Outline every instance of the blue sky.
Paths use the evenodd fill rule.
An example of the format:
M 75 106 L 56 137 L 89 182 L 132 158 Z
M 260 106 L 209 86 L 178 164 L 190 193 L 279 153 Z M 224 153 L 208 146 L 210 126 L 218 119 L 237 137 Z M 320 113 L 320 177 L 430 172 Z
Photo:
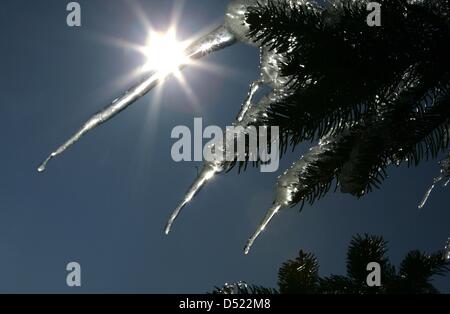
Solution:
M 219 177 L 199 195 L 178 220 L 171 235 L 167 237 L 162 233 L 168 216 L 196 175 L 196 163 L 175 163 L 171 158 L 171 130 L 178 125 L 193 126 L 194 117 L 202 117 L 207 125 L 230 126 L 250 83 L 258 74 L 258 50 L 244 45 L 237 45 L 209 57 L 206 61 L 222 68 L 219 72 L 189 69 L 184 74 L 199 102 L 193 106 L 174 79 L 165 83 L 159 107 L 152 92 L 112 121 L 93 132 L 63 156 L 52 163 L 44 174 L 38 174 L 36 168 L 48 153 L 75 131 L 85 119 L 122 93 L 130 83 L 121 78 L 145 61 L 141 55 L 129 49 L 111 44 L 110 38 L 122 38 L 135 43 L 144 43 L 147 33 L 133 9 L 132 0 L 99 0 L 79 1 L 82 8 L 82 28 L 69 28 L 66 24 L 66 0 L 2 1 L 0 13 L 1 54 L 0 63 L 0 137 L 2 170 L 0 176 L 0 292 L 109 292 L 184 293 L 207 292 L 217 285 L 240 280 L 275 287 L 278 268 L 285 260 L 296 257 L 300 249 L 315 252 L 320 262 L 322 275 L 345 273 L 345 251 L 353 234 L 370 233 L 384 236 L 390 243 L 390 257 L 397 265 L 409 250 L 418 249 L 431 252 L 442 248 L 450 234 L 450 195 L 446 189 L 436 189 L 425 209 L 418 211 L 417 206 L 439 168 L 435 162 L 428 162 L 415 169 L 393 168 L 383 188 L 360 200 L 347 195 L 332 193 L 299 214 L 297 209 L 287 209 L 275 219 L 247 257 L 242 254 L 243 246 L 272 201 L 277 173 L 263 174 L 253 168 L 240 176 L 235 172 Z M 188 0 L 179 23 L 179 38 L 187 38 L 209 26 L 221 25 L 227 0 Z M 164 30 L 169 26 L 174 1 L 135 1 L 156 28 Z M 82 265 L 82 288 L 66 287 L 66 264 L 75 261 Z M 300 153 L 304 146 L 281 162 L 285 169 Z M 438 280 L 437 287 L 450 292 L 449 277 Z

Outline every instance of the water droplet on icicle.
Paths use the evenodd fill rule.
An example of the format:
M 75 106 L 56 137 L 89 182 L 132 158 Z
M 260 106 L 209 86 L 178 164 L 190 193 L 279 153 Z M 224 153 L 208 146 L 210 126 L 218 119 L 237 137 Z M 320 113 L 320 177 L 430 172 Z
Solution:
M 53 157 L 53 154 L 51 154 L 38 168 L 38 172 L 42 173 L 43 172 L 45 171 L 48 163 Z

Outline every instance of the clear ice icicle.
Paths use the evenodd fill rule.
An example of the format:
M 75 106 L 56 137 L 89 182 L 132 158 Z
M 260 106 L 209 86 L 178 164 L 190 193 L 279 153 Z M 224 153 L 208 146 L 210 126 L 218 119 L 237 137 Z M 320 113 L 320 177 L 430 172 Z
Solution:
M 216 175 L 224 172 L 230 169 L 232 162 L 224 159 L 225 160 L 206 161 L 202 170 L 199 175 L 191 186 L 181 202 L 171 215 L 165 230 L 166 234 L 170 233 L 172 226 L 182 209 L 189 204 L 197 193 L 203 188 L 206 183 Z M 258 121 L 267 111 L 271 104 L 282 97 L 278 91 L 273 91 L 263 97 L 256 106 L 252 103 L 253 97 L 261 84 L 258 80 L 251 85 L 247 98 L 244 101 L 239 115 L 234 125 L 243 127 L 244 131 L 250 124 L 250 123 Z M 227 136 L 225 145 L 215 145 L 215 149 L 226 158 L 226 148 L 243 138 L 248 133 L 244 132 L 236 135 L 236 137 L 231 138 Z
M 238 115 L 237 120 L 237 121 L 241 123 L 252 104 L 253 97 L 262 85 L 264 81 L 259 80 L 252 83 L 247 97 L 242 106 L 241 110 Z
M 260 50 L 261 55 L 260 62 L 261 73 L 259 79 L 254 81 L 250 86 L 248 93 L 241 105 L 241 108 L 233 125 L 247 130 L 248 126 L 257 124 L 267 114 L 267 110 L 275 103 L 286 97 L 290 94 L 288 84 L 294 84 L 290 77 L 282 77 L 280 74 L 281 65 L 285 60 L 283 55 L 278 54 L 274 51 L 263 47 Z M 193 198 L 207 182 L 204 177 L 207 173 L 211 178 L 218 174 L 229 170 L 232 162 L 224 160 L 225 161 L 205 162 L 204 167 L 200 174 L 191 186 L 181 202 L 171 215 L 166 228 L 166 234 L 170 233 L 173 224 L 181 211 Z M 238 141 L 247 134 L 246 131 L 242 134 L 238 134 L 233 138 L 226 137 L 227 144 L 214 147 L 226 156 L 226 148 Z M 271 86 L 271 90 L 255 104 L 255 96 L 259 89 L 265 85 Z M 215 168 L 215 171 L 210 170 Z
M 278 178 L 275 200 L 272 206 L 267 212 L 261 223 L 257 228 L 255 232 L 250 238 L 244 250 L 245 254 L 248 254 L 254 243 L 275 216 L 282 208 L 286 208 L 295 205 L 296 196 L 309 191 L 311 187 L 312 182 L 305 182 L 309 169 L 316 166 L 315 163 L 319 160 L 326 158 L 331 162 L 335 162 L 335 157 L 330 157 L 332 152 L 343 143 L 352 137 L 352 132 L 348 130 L 337 136 L 327 136 L 322 139 L 317 146 L 310 149 L 308 153 L 303 156 L 297 161 Z M 320 183 L 321 178 L 316 178 Z
M 438 183 L 443 182 L 445 182 L 441 185 L 446 188 L 450 181 L 450 154 L 447 158 L 440 162 L 441 166 L 441 168 L 440 175 L 433 180 L 433 184 L 431 186 L 427 191 L 422 201 L 419 206 L 419 210 L 420 209 L 424 208 L 432 192 Z
M 108 121 L 134 103 L 154 88 L 167 77 L 153 71 L 146 79 L 132 87 L 123 95 L 117 99 L 111 104 L 101 111 L 94 115 L 68 140 L 56 150 L 50 154 L 48 158 L 39 166 L 38 171 L 41 172 L 45 171 L 47 165 L 50 160 L 63 153 L 90 131 Z M 229 46 L 236 42 L 235 36 L 228 31 L 223 25 L 210 33 L 191 44 L 185 51 L 188 60 L 195 60 L 203 57 L 213 52 L 220 50 Z M 184 64 L 180 66 L 180 70 L 188 65 Z
M 282 205 L 275 203 L 269 210 L 257 230 L 250 238 L 243 252 L 247 255 L 249 252 L 255 241 L 259 236 L 266 228 L 267 226 L 273 218 L 279 211 L 281 209 Z
M 423 209 L 428 201 L 428 200 L 436 185 L 440 180 L 440 177 L 438 177 L 439 180 L 436 180 L 435 178 L 435 182 L 429 187 L 422 200 L 418 207 L 419 209 Z
M 209 161 L 205 162 L 203 167 L 193 184 L 191 186 L 181 202 L 175 209 L 171 215 L 167 224 L 165 231 L 166 235 L 169 234 L 175 221 L 184 207 L 187 205 L 204 186 L 208 180 L 212 179 L 215 175 L 227 169 L 229 165 L 225 160 L 220 161 L 218 160 L 213 162 Z M 238 119 L 241 123 L 252 104 L 252 99 L 254 95 L 259 87 L 259 82 L 254 82 L 251 86 L 247 97 L 244 102 L 240 113 Z M 221 146 L 214 145 L 216 150 L 220 151 L 221 153 L 225 154 L 224 148 L 227 145 L 219 145 Z
M 208 180 L 212 179 L 216 174 L 222 170 L 218 168 L 211 165 L 213 164 L 207 164 L 201 171 L 199 175 L 189 189 L 185 196 L 183 200 L 172 213 L 168 222 L 165 229 L 165 233 L 166 235 L 170 233 L 173 224 L 176 219 L 182 210 L 195 196 L 198 193 Z

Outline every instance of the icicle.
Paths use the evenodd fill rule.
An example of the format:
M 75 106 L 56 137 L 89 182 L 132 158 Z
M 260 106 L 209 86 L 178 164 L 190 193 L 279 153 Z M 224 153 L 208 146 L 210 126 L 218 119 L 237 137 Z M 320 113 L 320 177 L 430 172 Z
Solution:
M 198 193 L 208 180 L 211 180 L 217 173 L 223 171 L 219 167 L 211 166 L 211 164 L 207 164 L 202 170 L 194 182 L 189 189 L 185 196 L 183 200 L 174 211 L 171 215 L 165 229 L 165 233 L 167 236 L 170 232 L 173 224 L 176 219 L 182 210 L 195 196 Z
M 433 184 L 431 186 L 427 191 L 422 201 L 419 206 L 419 209 L 423 209 L 425 206 L 431 194 L 438 183 L 443 182 L 445 182 L 441 185 L 446 188 L 450 181 L 450 154 L 445 160 L 441 161 L 441 168 L 440 175 L 433 180 Z
M 292 81 L 288 78 L 283 78 L 279 75 L 280 67 L 280 63 L 285 61 L 282 56 L 274 57 L 275 53 L 265 48 L 261 48 L 261 75 L 259 80 L 254 81 L 251 85 L 247 96 L 243 102 L 239 113 L 234 124 L 235 127 L 242 127 L 245 133 L 239 134 L 232 138 L 227 137 L 224 145 L 214 147 L 225 157 L 222 161 L 205 162 L 203 169 L 181 202 L 171 215 L 166 228 L 166 234 L 170 233 L 173 224 L 181 211 L 193 198 L 208 181 L 203 179 L 206 173 L 210 173 L 211 169 L 217 169 L 211 176 L 228 171 L 234 162 L 225 159 L 226 153 L 226 148 L 241 140 L 247 133 L 247 129 L 249 125 L 256 124 L 264 118 L 271 105 L 289 95 L 287 88 L 286 83 Z M 254 97 L 257 91 L 264 85 L 268 84 L 272 84 L 276 81 L 276 89 L 275 87 L 267 95 L 263 96 L 257 104 L 254 104 Z
M 441 180 L 436 181 L 436 179 L 435 178 L 435 183 L 431 185 L 425 194 L 421 202 L 418 207 L 419 209 L 423 209 L 428 201 L 429 198 L 431 194 L 435 187 L 436 183 L 437 183 Z
M 262 222 L 257 228 L 257 230 L 248 241 L 244 251 L 247 255 L 255 241 L 267 227 L 267 226 L 276 214 L 283 208 L 295 205 L 294 201 L 299 194 L 307 192 L 311 189 L 311 184 L 304 181 L 304 176 L 309 170 L 312 164 L 318 160 L 322 160 L 327 157 L 329 162 L 339 163 L 339 160 L 331 152 L 335 151 L 342 144 L 352 138 L 353 134 L 349 129 L 336 136 L 328 136 L 322 139 L 318 145 L 314 147 L 304 156 L 303 156 L 279 177 L 277 184 L 277 188 L 275 200 L 272 206 L 268 211 Z M 319 181 L 321 178 L 317 178 Z
M 129 90 L 121 97 L 115 100 L 112 104 L 90 118 L 72 137 L 49 156 L 41 165 L 38 169 L 39 173 L 45 171 L 48 162 L 64 152 L 78 141 L 87 133 L 102 124 L 106 122 L 125 109 L 157 85 L 160 78 L 157 73 L 153 73 L 150 77 Z
M 259 80 L 252 83 L 247 97 L 242 106 L 240 113 L 238 114 L 237 121 L 241 123 L 245 115 L 249 109 L 252 104 L 252 101 L 254 96 L 263 83 L 261 80 Z
M 72 137 L 56 150 L 39 166 L 38 171 L 41 172 L 45 171 L 47 165 L 50 160 L 61 154 L 83 137 L 87 133 L 108 121 L 144 96 L 166 78 L 166 76 L 162 76 L 161 73 L 152 72 L 148 78 L 128 90 L 124 95 L 117 99 L 103 110 L 91 117 Z M 195 60 L 208 55 L 213 52 L 223 49 L 235 43 L 236 39 L 223 25 L 215 30 L 191 44 L 186 50 L 186 54 L 189 60 Z M 184 64 L 180 66 L 180 70 L 188 65 Z
M 173 224 L 181 211 L 194 197 L 207 182 L 213 177 L 218 174 L 229 170 L 233 162 L 225 159 L 226 153 L 226 147 L 230 147 L 236 142 L 242 139 L 246 134 L 245 132 L 237 135 L 235 137 L 231 138 L 227 136 L 226 141 L 222 146 L 214 145 L 217 152 L 224 157 L 222 160 L 217 160 L 213 162 L 209 161 L 206 161 L 202 170 L 199 175 L 183 198 L 183 200 L 173 212 L 170 217 L 169 221 L 166 228 L 166 234 L 170 233 Z M 243 106 L 244 108 L 248 103 L 248 107 L 243 114 L 241 120 L 235 123 L 235 126 L 241 126 L 245 129 L 250 123 L 258 120 L 267 110 L 274 99 L 277 99 L 273 92 L 262 98 L 258 105 L 254 106 L 251 103 L 252 95 L 251 91 L 255 89 L 252 88 Z
M 253 235 L 250 237 L 244 250 L 244 253 L 247 255 L 250 251 L 253 245 L 256 240 L 267 227 L 268 225 L 274 217 L 282 208 L 290 206 L 292 203 L 293 197 L 295 193 L 299 192 L 298 188 L 296 187 L 299 181 L 299 177 L 300 169 L 305 169 L 307 165 L 307 161 L 308 157 L 302 157 L 299 161 L 295 163 L 278 179 L 276 197 L 274 202 L 271 208 L 269 209 L 264 218 Z
M 247 255 L 250 251 L 255 241 L 259 236 L 266 228 L 267 226 L 273 218 L 279 211 L 281 209 L 282 205 L 275 203 L 269 210 L 257 230 L 250 238 L 243 252 Z
M 423 209 L 427 203 L 429 198 L 431 195 L 437 184 L 444 180 L 444 176 L 442 175 L 439 176 L 435 178 L 433 183 L 427 191 L 424 196 L 421 202 L 418 207 L 419 209 Z M 447 186 L 450 180 L 449 180 L 442 185 L 444 187 L 446 187 Z
M 443 185 L 443 187 L 447 187 L 450 182 L 450 153 L 449 155 L 446 159 L 441 162 L 441 174 L 446 181 L 445 182 Z
M 208 180 L 212 179 L 215 175 L 228 169 L 229 169 L 230 163 L 228 163 L 224 160 L 218 160 L 213 162 L 207 161 L 205 162 L 202 170 L 194 182 L 189 189 L 181 203 L 176 208 L 171 215 L 165 230 L 166 235 L 170 233 L 173 224 L 181 211 L 195 196 L 207 182 Z M 252 101 L 253 97 L 260 85 L 260 81 L 255 81 L 251 86 L 247 97 L 243 103 L 241 111 L 238 116 L 237 120 L 242 122 L 248 111 L 252 105 Z M 225 150 L 226 144 L 221 146 L 213 145 L 214 149 L 225 157 Z M 228 137 L 226 140 L 230 141 Z M 234 137 L 232 141 L 235 141 Z
M 166 228 L 166 235 L 170 232 L 173 224 L 180 212 L 193 198 L 207 182 L 204 178 L 207 177 L 211 177 L 209 179 L 220 173 L 228 171 L 234 162 L 224 159 L 220 161 L 218 160 L 211 162 L 205 162 L 202 171 L 186 194 L 182 201 L 171 215 Z M 273 103 L 282 97 L 278 91 L 273 91 L 263 97 L 257 105 L 250 105 L 248 109 L 242 117 L 241 121 L 235 123 L 235 126 L 241 126 L 244 130 L 252 123 L 259 121 Z M 227 137 L 224 145 L 214 147 L 219 153 L 219 155 L 226 156 L 226 147 L 230 147 L 235 144 L 233 143 L 239 141 L 247 134 L 245 130 L 243 133 L 237 134 L 236 137 L 231 138 Z

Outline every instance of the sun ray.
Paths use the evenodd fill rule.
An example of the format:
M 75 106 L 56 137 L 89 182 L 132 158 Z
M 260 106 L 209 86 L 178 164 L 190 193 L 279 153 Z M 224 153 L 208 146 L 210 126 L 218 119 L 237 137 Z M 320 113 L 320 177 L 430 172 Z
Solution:
M 198 98 L 195 94 L 191 87 L 189 85 L 186 79 L 181 72 L 175 72 L 175 77 L 182 88 L 182 92 L 187 96 L 190 103 L 190 104 L 197 113 L 201 108 L 200 107 L 200 102 Z
M 243 73 L 240 70 L 236 69 L 231 69 L 221 65 L 210 62 L 204 61 L 196 60 L 189 63 L 193 66 L 192 67 L 212 74 L 221 76 L 222 77 L 241 77 Z
M 150 104 L 152 108 L 151 110 L 155 112 L 155 113 L 159 113 L 159 111 L 161 104 L 164 87 L 163 85 L 160 85 L 156 87 L 154 92 L 155 92 L 151 98 L 151 102 Z
M 123 75 L 121 75 L 108 83 L 108 86 L 114 89 L 122 89 L 129 85 L 133 82 L 140 78 L 145 72 L 145 71 L 142 66 L 141 67 L 137 67 L 135 68 Z
M 141 24 L 144 29 L 149 30 L 154 29 L 154 28 L 148 16 L 144 13 L 145 11 L 139 3 L 135 0 L 126 0 L 133 13 Z
M 137 52 L 143 56 L 147 61 L 142 65 L 132 70 L 128 73 L 116 79 L 110 85 L 115 86 L 122 87 L 138 78 L 143 74 L 153 71 L 161 73 L 161 79 L 165 79 L 169 75 L 175 76 L 181 87 L 183 92 L 187 97 L 194 110 L 200 110 L 200 102 L 188 82 L 179 69 L 181 65 L 188 63 L 194 67 L 203 71 L 222 76 L 233 77 L 240 75 L 236 72 L 213 63 L 201 62 L 198 60 L 191 60 L 183 53 L 186 48 L 211 29 L 211 26 L 206 27 L 184 41 L 178 41 L 177 36 L 177 26 L 181 18 L 186 0 L 178 0 L 174 2 L 169 26 L 166 32 L 157 31 L 153 26 L 149 18 L 143 13 L 144 11 L 140 4 L 135 0 L 126 0 L 136 18 L 145 29 L 148 34 L 147 42 L 143 44 L 134 43 L 125 39 L 102 35 L 102 40 L 108 44 L 125 49 Z M 163 87 L 157 89 L 156 93 L 152 99 L 152 106 L 159 107 L 163 91 Z
M 174 2 L 171 17 L 171 25 L 178 25 L 181 19 L 183 12 L 185 4 L 185 0 L 178 0 Z

